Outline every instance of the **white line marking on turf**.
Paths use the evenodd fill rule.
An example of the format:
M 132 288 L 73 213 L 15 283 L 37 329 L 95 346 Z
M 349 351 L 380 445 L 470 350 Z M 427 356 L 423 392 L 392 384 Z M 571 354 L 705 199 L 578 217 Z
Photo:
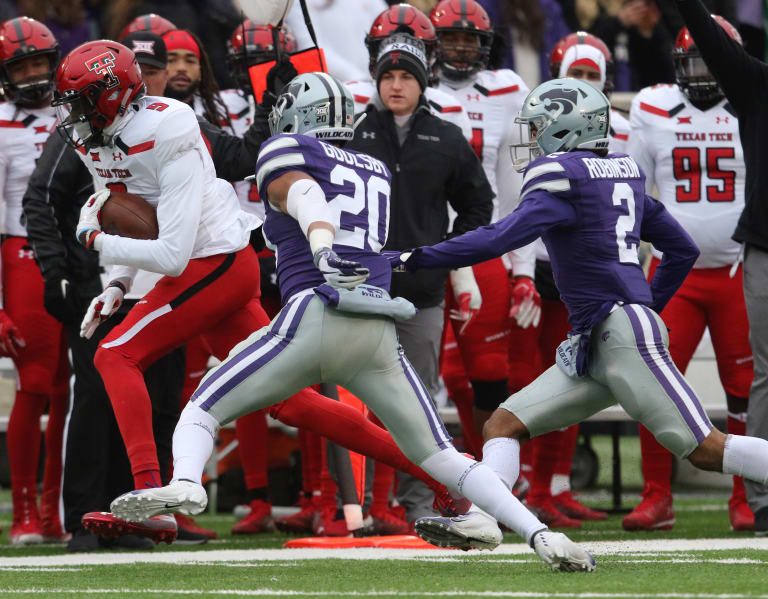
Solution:
M 29 588 L 27 589 L 0 589 L 0 594 L 72 594 L 77 595 L 94 594 L 101 595 L 122 594 L 133 596 L 144 594 L 175 595 L 299 596 L 338 597 L 365 597 L 396 596 L 425 597 L 448 596 L 523 598 L 566 599 L 642 599 L 646 598 L 661 599 L 768 599 L 767 594 L 721 594 L 699 593 L 602 593 L 594 592 L 572 593 L 552 593 L 537 591 L 480 591 L 458 590 L 434 591 L 403 591 L 399 590 L 379 591 L 308 591 L 261 589 L 219 589 L 215 590 L 193 589 L 62 589 Z
M 366 548 L 344 549 L 243 549 L 187 551 L 161 551 L 112 554 L 67 554 L 43 556 L 0 557 L 0 567 L 15 566 L 74 566 L 148 563 L 195 564 L 199 562 L 250 562 L 265 561 L 280 562 L 319 559 L 375 560 L 409 560 L 417 558 L 460 557 L 489 557 L 513 555 L 534 555 L 528 544 L 502 544 L 491 553 L 476 551 L 464 553 L 454 550 L 429 550 Z M 768 538 L 738 537 L 734 538 L 688 540 L 687 539 L 633 540 L 579 543 L 595 555 L 611 555 L 647 552 L 654 554 L 683 551 L 740 550 L 768 550 Z
M 60 568 L 54 567 L 38 567 L 16 566 L 8 566 L 6 567 L 0 567 L 0 571 L 27 572 L 78 572 L 86 570 L 91 570 L 91 568 L 67 567 Z

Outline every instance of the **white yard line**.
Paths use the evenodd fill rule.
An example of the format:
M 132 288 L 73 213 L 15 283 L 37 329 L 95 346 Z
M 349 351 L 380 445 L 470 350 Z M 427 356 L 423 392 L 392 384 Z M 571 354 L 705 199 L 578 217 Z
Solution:
M 161 551 L 106 554 L 67 554 L 43 556 L 0 557 L 0 567 L 25 566 L 77 566 L 146 563 L 193 564 L 201 562 L 239 562 L 272 561 L 280 562 L 304 560 L 331 559 L 366 560 L 410 560 L 416 558 L 436 558 L 443 557 L 458 558 L 480 556 L 532 555 L 532 551 L 528 544 L 503 544 L 491 553 L 473 551 L 464 553 L 456 550 L 424 550 L 369 548 L 339 549 L 275 549 L 175 551 Z M 591 542 L 580 543 L 595 555 L 611 555 L 644 552 L 650 555 L 682 551 L 741 550 L 750 549 L 768 551 L 768 538 L 741 537 L 733 538 L 687 540 L 689 539 L 634 540 Z
M 644 598 L 663 599 L 768 599 L 768 594 L 758 594 L 670 593 L 599 593 L 595 592 L 567 593 L 563 592 L 551 593 L 539 591 L 470 591 L 466 590 L 444 591 L 404 591 L 400 590 L 362 591 L 306 591 L 259 589 L 218 589 L 214 590 L 192 589 L 60 589 L 29 588 L 27 589 L 0 589 L 0 594 L 38 594 L 45 593 L 54 594 L 91 595 L 117 595 L 134 596 L 143 594 L 176 595 L 271 596 L 278 597 L 293 596 L 340 597 L 378 597 L 382 596 L 413 597 L 485 597 L 563 599 L 640 599 Z

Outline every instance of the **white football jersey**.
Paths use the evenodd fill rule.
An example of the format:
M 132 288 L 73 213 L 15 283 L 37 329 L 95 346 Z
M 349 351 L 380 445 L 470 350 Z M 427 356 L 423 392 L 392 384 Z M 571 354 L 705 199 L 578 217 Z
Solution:
M 704 112 L 692 105 L 676 85 L 655 85 L 641 90 L 633 100 L 630 116 L 631 130 L 628 152 L 646 173 L 646 188 L 649 194 L 656 185 L 659 199 L 691 236 L 702 252 L 695 268 L 714 268 L 733 264 L 739 255 L 739 246 L 731 237 L 744 207 L 745 165 L 736 116 L 725 100 Z
M 611 107 L 610 114 L 609 147 L 609 153 L 627 153 L 627 148 L 630 132 L 630 122 L 618 111 Z
M 430 107 L 432 113 L 441 118 L 458 126 L 466 139 L 471 140 L 472 134 L 472 127 L 462 106 L 452 95 L 433 87 L 427 87 L 424 92 L 425 98 Z M 345 84 L 353 96 L 355 104 L 355 114 L 359 114 L 365 111 L 366 107 L 373 102 L 377 95 L 376 85 L 374 81 L 369 80 L 350 81 Z
M 230 183 L 217 178 L 213 163 L 200 131 L 195 115 L 188 105 L 170 98 L 145 96 L 133 104 L 110 145 L 86 150 L 81 148 L 79 154 L 93 176 L 96 190 L 108 188 L 139 195 L 157 209 L 159 236 L 158 240 L 139 240 L 110 235 L 102 235 L 100 254 L 104 264 L 117 264 L 177 276 L 191 259 L 238 251 L 248 244 L 250 231 L 260 224 L 259 219 L 240 210 L 234 190 Z
M 2 234 L 26 237 L 26 227 L 21 223 L 22 211 L 22 201 L 29 179 L 42 152 L 49 135 L 54 131 L 56 122 L 55 109 L 48 107 L 40 109 L 23 108 L 9 102 L 0 104 L 0 192 L 3 203 Z
M 248 100 L 243 93 L 235 89 L 221 91 L 221 96 L 227 107 L 232 125 L 233 134 L 242 138 L 253 122 L 253 111 Z M 241 209 L 245 211 L 256 215 L 263 221 L 265 217 L 265 211 L 256 186 L 248 181 L 237 181 L 233 183 L 237 194 Z

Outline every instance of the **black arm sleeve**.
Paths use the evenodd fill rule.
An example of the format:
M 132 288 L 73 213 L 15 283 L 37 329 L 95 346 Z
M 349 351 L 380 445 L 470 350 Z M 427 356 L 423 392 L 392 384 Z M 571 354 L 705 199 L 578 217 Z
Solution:
M 262 143 L 270 137 L 266 115 L 261 107 L 257 105 L 254 117 L 254 121 L 242 138 L 234 136 L 211 124 L 199 115 L 198 120 L 202 134 L 209 147 L 218 177 L 229 181 L 238 181 L 254 174 L 259 149 Z
M 451 235 L 459 235 L 466 232 L 489 224 L 492 216 L 494 194 L 479 160 L 464 137 L 457 132 L 457 135 L 451 141 L 458 149 L 452 180 L 448 192 L 448 200 L 451 206 L 457 213 Z
M 72 254 L 77 250 L 74 232 L 80 208 L 85 201 L 94 191 L 90 174 L 73 149 L 66 145 L 60 135 L 53 133 L 49 137 L 43 152 L 30 179 L 22 202 L 28 237 L 38 264 L 45 279 L 58 277 L 67 272 L 85 275 L 85 272 L 74 273 L 81 263 Z M 93 272 L 93 267 L 85 270 Z
M 700 0 L 678 0 L 678 8 L 705 62 L 722 89 L 726 97 L 739 115 L 753 103 L 763 101 L 762 94 L 756 92 L 754 86 L 757 81 L 763 81 L 766 65 L 748 54 L 741 45 L 730 37 L 723 28 L 716 23 Z

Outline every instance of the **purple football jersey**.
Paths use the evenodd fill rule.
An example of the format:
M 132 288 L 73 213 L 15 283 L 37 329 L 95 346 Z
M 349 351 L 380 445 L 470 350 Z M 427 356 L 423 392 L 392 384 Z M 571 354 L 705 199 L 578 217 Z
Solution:
M 414 254 L 413 268 L 459 267 L 485 260 L 522 246 L 541 236 L 548 250 L 556 284 L 569 312 L 569 321 L 576 332 L 588 331 L 605 317 L 615 302 L 644 304 L 659 312 L 681 284 L 698 256 L 698 250 L 690 237 L 658 201 L 645 194 L 644 175 L 632 158 L 624 154 L 612 154 L 604 158 L 590 151 L 572 151 L 539 158 L 530 164 L 524 175 L 520 205 L 512 214 L 492 225 L 478 229 L 431 247 L 422 248 Z M 641 239 L 651 242 L 665 254 L 650 286 L 643 273 L 637 251 Z
M 277 276 L 283 302 L 299 291 L 318 286 L 326 281 L 314 264 L 309 244 L 296 220 L 271 206 L 267 198 L 268 185 L 277 177 L 291 171 L 303 172 L 316 180 L 324 192 L 333 216 L 336 233 L 333 249 L 341 257 L 358 262 L 369 268 L 371 274 L 365 283 L 389 290 L 391 271 L 387 261 L 379 253 L 387 239 L 389 220 L 390 174 L 384 163 L 365 154 L 339 148 L 329 143 L 303 135 L 281 134 L 270 138 L 261 145 L 256 168 L 257 185 L 266 211 L 263 233 L 269 247 L 275 251 L 277 258 Z

